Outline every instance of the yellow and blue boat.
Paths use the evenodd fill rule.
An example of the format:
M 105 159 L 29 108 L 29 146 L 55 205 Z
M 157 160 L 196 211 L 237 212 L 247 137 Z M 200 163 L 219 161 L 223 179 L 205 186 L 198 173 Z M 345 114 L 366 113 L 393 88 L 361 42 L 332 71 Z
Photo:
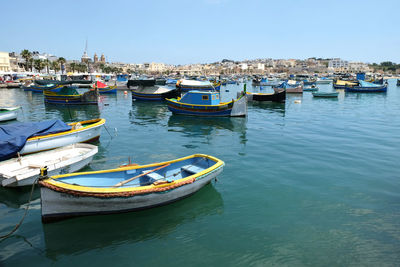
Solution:
M 238 99 L 227 102 L 221 102 L 219 92 L 205 91 L 207 92 L 199 91 L 191 91 L 186 93 L 181 97 L 170 99 L 166 99 L 168 108 L 172 113 L 176 114 L 196 116 L 246 116 L 247 112 L 247 99 L 242 93 Z
M 363 81 L 364 80 L 359 80 L 359 85 L 347 85 L 345 88 L 346 92 L 368 92 L 373 93 L 386 92 L 387 90 L 388 85 L 387 83 L 381 84 L 377 84 L 369 82 Z
M 186 157 L 164 162 L 151 164 L 121 167 L 116 169 L 68 174 L 55 176 L 39 181 L 41 188 L 42 221 L 45 223 L 76 216 L 118 213 L 146 209 L 168 204 L 194 194 L 222 172 L 225 163 L 217 158 L 202 154 L 195 154 Z
M 49 91 L 47 90 L 43 91 L 44 99 L 45 103 L 53 104 L 74 105 L 97 105 L 98 103 L 99 93 L 97 89 L 91 90 L 87 92 L 81 94 L 74 88 L 67 87 L 63 87 L 62 89 L 57 92 Z

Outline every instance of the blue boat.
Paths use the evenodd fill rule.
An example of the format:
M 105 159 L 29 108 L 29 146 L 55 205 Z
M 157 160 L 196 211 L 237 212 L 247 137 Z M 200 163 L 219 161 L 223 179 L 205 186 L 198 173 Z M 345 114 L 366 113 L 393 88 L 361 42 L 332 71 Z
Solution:
M 201 154 L 197 154 L 169 161 L 144 165 L 130 165 L 116 169 L 60 175 L 51 177 L 40 181 L 42 219 L 44 223 L 76 216 L 117 213 L 146 209 L 168 204 L 194 194 L 222 172 L 224 166 L 224 162 L 212 156 Z
M 44 90 L 50 90 L 48 91 L 58 92 L 63 86 L 51 84 L 47 85 L 39 85 L 21 86 L 21 88 L 25 91 L 29 91 L 37 93 L 43 93 Z
M 221 102 L 219 92 L 205 91 L 207 92 L 199 91 L 190 91 L 182 96 L 181 98 L 173 99 L 166 99 L 168 108 L 172 113 L 176 114 L 196 116 L 246 116 L 247 112 L 247 98 L 242 95 L 236 100 L 234 100 L 227 102 Z
M 361 80 L 359 80 L 359 85 L 355 86 L 346 86 L 345 88 L 346 92 L 368 92 L 373 93 L 382 92 L 386 92 L 388 84 L 386 83 L 382 85 L 368 82 Z

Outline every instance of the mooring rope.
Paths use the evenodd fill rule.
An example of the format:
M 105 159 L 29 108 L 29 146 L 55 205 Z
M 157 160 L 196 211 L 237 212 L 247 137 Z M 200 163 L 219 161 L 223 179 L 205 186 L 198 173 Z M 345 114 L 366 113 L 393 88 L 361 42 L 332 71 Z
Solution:
M 33 182 L 28 203 L 25 209 L 25 211 L 23 216 L 21 219 L 9 233 L 5 235 L 0 236 L 0 242 L 1 242 L 9 237 L 15 232 L 16 232 L 23 222 L 26 216 L 31 203 L 31 201 L 33 194 L 36 182 L 40 179 L 38 178 Z

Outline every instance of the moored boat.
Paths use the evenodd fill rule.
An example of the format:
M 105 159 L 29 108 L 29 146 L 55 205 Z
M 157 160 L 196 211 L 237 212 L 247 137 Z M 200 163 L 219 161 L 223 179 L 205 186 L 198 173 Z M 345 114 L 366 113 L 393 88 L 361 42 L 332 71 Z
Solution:
M 208 91 L 209 92 L 197 91 L 191 91 L 184 94 L 181 98 L 173 99 L 166 99 L 168 108 L 172 113 L 176 114 L 196 116 L 246 116 L 247 112 L 247 98 L 242 95 L 238 99 L 227 102 L 220 102 L 220 95 L 218 92 L 214 92 Z
M 132 79 L 128 80 L 127 85 L 128 89 L 130 89 L 130 87 L 141 86 L 154 86 L 156 82 L 156 80 L 154 79 L 142 78 L 138 78 L 140 79 Z
M 224 162 L 214 157 L 201 154 L 197 154 L 170 161 L 145 165 L 124 167 L 115 169 L 99 171 L 68 174 L 56 176 L 40 181 L 41 190 L 42 222 L 47 223 L 53 221 L 75 216 L 116 213 L 126 212 L 145 209 L 168 204 L 194 194 L 223 171 Z
M 286 90 L 282 90 L 282 91 L 271 93 L 256 93 L 246 92 L 246 96 L 248 101 L 261 101 L 280 102 L 285 102 L 286 98 Z
M 43 152 L 33 154 L 0 162 L 0 179 L 2 187 L 16 187 L 32 185 L 39 176 L 40 172 L 40 168 L 47 166 L 49 175 L 58 175 L 77 171 L 81 169 L 91 162 L 92 158 L 96 154 L 98 150 L 97 146 L 79 143 Z
M 99 93 L 98 89 L 90 90 L 81 94 L 74 88 L 67 87 L 63 87 L 60 91 L 56 92 L 50 91 L 47 90 L 43 91 L 44 99 L 45 103 L 53 104 L 74 105 L 98 105 Z
M 18 111 L 22 108 L 19 106 L 17 107 L 0 107 L 0 121 L 4 121 L 13 120 L 17 118 Z
M 108 86 L 108 85 L 103 83 L 97 80 L 93 86 L 94 89 L 98 88 L 97 89 L 100 94 L 105 94 L 116 93 L 117 91 L 117 85 L 112 86 Z
M 21 155 L 52 149 L 80 142 L 89 142 L 98 139 L 100 135 L 101 126 L 105 124 L 105 119 L 96 119 L 71 123 L 68 124 L 56 119 L 41 122 L 19 123 L 14 123 L 0 126 L 0 145 L 2 148 L 0 151 L 0 160 L 5 160 L 14 157 L 19 153 Z
M 320 89 L 314 85 L 311 86 L 305 86 L 303 89 L 303 91 L 309 91 L 314 92 L 312 91 L 317 91 Z
M 388 84 L 386 83 L 382 85 L 380 84 L 376 84 L 368 82 L 362 81 L 364 80 L 359 80 L 359 85 L 347 85 L 345 88 L 346 92 L 368 92 L 372 93 L 385 92 L 387 91 L 387 88 Z
M 139 87 L 138 89 L 132 90 L 131 89 L 132 99 L 140 100 L 153 101 L 161 101 L 166 99 L 167 98 L 174 98 L 180 96 L 180 90 L 176 88 L 158 87 Z
M 193 90 L 201 91 L 205 91 L 214 90 L 219 91 L 220 89 L 221 83 L 219 82 L 204 81 L 192 80 L 182 79 L 177 82 L 176 86 L 181 89 L 182 92 L 185 92 Z
M 290 81 L 289 81 L 281 83 L 279 86 L 273 88 L 275 92 L 280 92 L 284 90 L 287 92 L 285 93 L 303 93 L 303 86 L 302 82 Z
M 337 92 L 314 92 L 312 93 L 313 97 L 322 98 L 337 98 L 339 93 Z
M 326 77 L 322 77 L 320 79 L 319 77 L 316 81 L 316 84 L 330 84 L 333 80 Z
M 345 89 L 347 85 L 348 86 L 357 86 L 358 84 L 358 82 L 356 81 L 352 81 L 338 80 L 334 80 L 333 83 L 333 88 L 336 89 Z

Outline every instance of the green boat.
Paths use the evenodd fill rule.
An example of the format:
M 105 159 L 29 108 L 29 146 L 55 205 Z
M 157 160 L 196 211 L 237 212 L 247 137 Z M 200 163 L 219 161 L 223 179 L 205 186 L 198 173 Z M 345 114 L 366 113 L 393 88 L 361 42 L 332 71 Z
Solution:
M 313 97 L 328 98 L 337 98 L 339 93 L 337 92 L 313 92 Z

